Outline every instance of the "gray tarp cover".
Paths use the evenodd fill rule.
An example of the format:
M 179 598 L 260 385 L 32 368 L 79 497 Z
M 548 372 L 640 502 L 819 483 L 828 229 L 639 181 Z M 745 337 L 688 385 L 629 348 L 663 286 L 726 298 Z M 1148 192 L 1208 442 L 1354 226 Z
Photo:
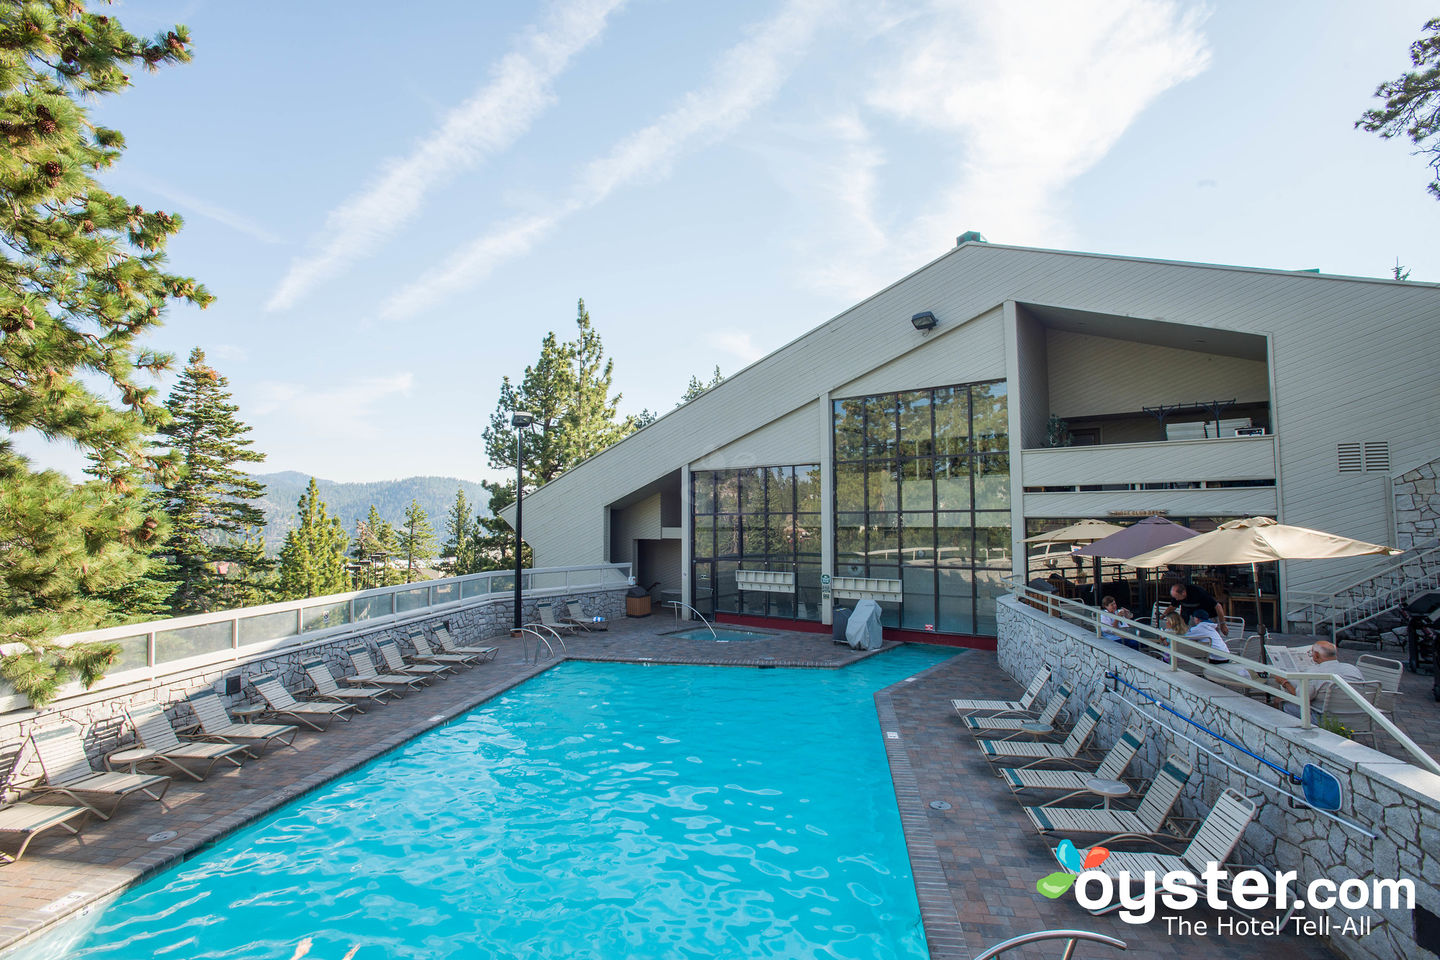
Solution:
M 858 650 L 871 650 L 880 648 L 882 644 L 881 612 L 876 601 L 867 598 L 859 601 L 850 615 L 846 630 L 846 636 L 849 646 Z

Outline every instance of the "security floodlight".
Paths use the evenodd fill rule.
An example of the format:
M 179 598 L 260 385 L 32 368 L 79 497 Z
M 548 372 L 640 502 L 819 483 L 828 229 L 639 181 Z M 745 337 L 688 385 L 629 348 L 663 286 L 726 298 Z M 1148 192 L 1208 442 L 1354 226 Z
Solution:
M 511 422 L 511 426 L 518 428 L 525 428 L 534 424 L 536 420 L 536 415 L 525 411 L 516 411 L 512 413 Z
M 932 312 L 926 311 L 912 315 L 911 322 L 915 329 L 922 332 L 927 332 L 935 328 L 938 322 L 935 316 Z

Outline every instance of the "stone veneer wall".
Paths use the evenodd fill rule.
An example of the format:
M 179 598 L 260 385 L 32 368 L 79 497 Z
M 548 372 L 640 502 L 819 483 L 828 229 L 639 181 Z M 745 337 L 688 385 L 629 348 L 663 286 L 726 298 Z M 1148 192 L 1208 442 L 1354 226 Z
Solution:
M 1405 549 L 1433 540 L 1440 534 L 1440 498 L 1437 494 L 1437 479 L 1440 475 L 1440 459 L 1436 459 L 1395 477 L 1392 483 L 1395 500 L 1396 546 Z
M 1183 671 L 1172 671 L 1158 660 L 1048 616 L 1008 596 L 997 600 L 999 664 L 1023 686 L 1046 664 L 1054 673 L 1042 699 L 1061 681 L 1075 690 L 1069 708 L 1102 702 L 1107 708 L 1096 737 L 1108 749 L 1124 730 L 1135 695 L 1121 686 L 1116 694 L 1104 675 L 1111 671 L 1189 716 L 1293 772 L 1312 762 L 1337 775 L 1345 786 L 1345 804 L 1339 814 L 1379 835 L 1373 841 L 1305 808 L 1291 809 L 1288 802 L 1152 723 L 1138 759 L 1142 775 L 1153 776 L 1165 754 L 1173 751 L 1193 763 L 1195 771 L 1180 802 L 1182 816 L 1203 817 L 1227 786 L 1261 802 L 1237 854 L 1238 861 L 1298 872 L 1297 890 L 1315 879 L 1390 878 L 1414 880 L 1417 906 L 1440 915 L 1440 777 L 1318 728 L 1304 729 L 1296 718 Z M 1333 909 L 1331 945 L 1347 957 L 1386 960 L 1435 956 L 1415 943 L 1414 923 L 1410 910 L 1365 912 L 1374 918 L 1373 933 L 1357 938 L 1338 935 L 1346 914 Z M 1206 746 L 1247 770 L 1269 770 L 1215 740 Z M 1201 742 L 1211 739 L 1192 728 L 1181 731 Z M 1189 726 L 1165 714 L 1165 725 L 1178 729 Z M 1153 706 L 1141 710 L 1148 718 L 1157 716 Z
M 167 706 L 171 720 L 187 721 L 192 715 L 181 702 L 192 692 L 211 687 L 233 707 L 259 700 L 244 682 L 238 695 L 225 697 L 224 682 L 227 677 L 277 673 L 283 685 L 294 691 L 309 686 L 302 664 L 321 656 L 337 678 L 354 672 L 344 649 L 364 643 L 382 670 L 375 645 L 386 639 L 397 641 L 402 651 L 413 651 L 406 634 L 415 626 L 427 628 L 448 623 L 452 636 L 461 644 L 476 643 L 490 637 L 507 635 L 513 621 L 513 600 L 487 598 L 477 603 L 440 610 L 418 611 L 413 618 L 399 617 L 371 627 L 357 623 L 354 629 L 311 644 L 289 644 L 239 662 L 228 660 L 172 674 L 155 683 L 140 684 L 69 697 L 39 711 L 20 711 L 9 719 L 0 717 L 0 756 L 13 759 L 32 728 L 67 722 L 84 726 L 85 747 L 95 766 L 100 767 L 103 757 L 135 739 L 124 714 L 125 707 L 159 702 Z M 616 620 L 623 616 L 625 585 L 600 590 L 565 592 L 566 598 L 578 598 L 586 614 Z M 41 777 L 39 763 L 27 752 L 22 767 L 11 775 L 8 783 L 21 786 Z M 526 623 L 540 620 L 535 604 L 555 599 L 541 595 L 523 600 Z

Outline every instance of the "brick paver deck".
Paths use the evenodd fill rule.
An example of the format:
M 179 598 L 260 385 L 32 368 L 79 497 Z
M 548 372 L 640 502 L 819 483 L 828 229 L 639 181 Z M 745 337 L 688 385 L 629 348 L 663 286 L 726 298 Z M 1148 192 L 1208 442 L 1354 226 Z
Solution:
M 1299 960 L 1332 956 L 1322 944 L 1287 935 L 1276 938 L 1169 938 L 1162 926 L 1130 926 L 1115 916 L 1092 918 L 1069 897 L 1050 902 L 1034 892 L 1035 879 L 1054 870 L 1047 844 L 1032 832 L 1019 806 L 991 773 L 948 705 L 954 696 L 1013 697 L 1019 687 L 998 668 L 993 653 L 957 650 L 954 658 L 875 697 L 933 958 L 966 958 L 1008 937 L 1048 928 L 1075 927 L 1108 933 L 1130 942 L 1132 955 L 1208 960 L 1237 956 Z M 521 642 L 502 637 L 498 658 L 321 734 L 301 733 L 294 749 L 272 748 L 264 758 L 201 783 L 175 782 L 163 805 L 129 800 L 111 822 L 92 822 L 80 840 L 48 838 L 36 842 L 25 859 L 0 870 L 0 949 L 191 854 L 243 824 L 462 713 L 551 666 L 524 662 Z M 773 632 L 765 640 L 722 644 L 664 636 L 677 625 L 664 614 L 612 624 L 609 631 L 566 638 L 569 658 L 614 661 L 840 668 L 865 657 L 820 634 Z M 1081 957 L 1113 955 L 1099 946 L 1080 949 Z M 1013 956 L 1054 957 L 1054 948 Z M 928 806 L 936 799 L 952 805 L 943 811 Z M 170 830 L 176 836 L 151 842 L 149 838 Z

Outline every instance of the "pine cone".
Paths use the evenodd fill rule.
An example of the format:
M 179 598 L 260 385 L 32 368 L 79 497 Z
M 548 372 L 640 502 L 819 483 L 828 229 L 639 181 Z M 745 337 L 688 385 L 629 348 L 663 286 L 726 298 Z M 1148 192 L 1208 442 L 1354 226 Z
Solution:
M 81 228 L 83 232 L 89 234 L 95 231 L 96 227 L 93 221 L 89 219 L 86 219 L 81 222 Z
M 62 172 L 62 168 L 59 162 L 54 160 L 50 160 L 43 165 L 43 169 L 47 177 L 53 180 L 58 179 Z

